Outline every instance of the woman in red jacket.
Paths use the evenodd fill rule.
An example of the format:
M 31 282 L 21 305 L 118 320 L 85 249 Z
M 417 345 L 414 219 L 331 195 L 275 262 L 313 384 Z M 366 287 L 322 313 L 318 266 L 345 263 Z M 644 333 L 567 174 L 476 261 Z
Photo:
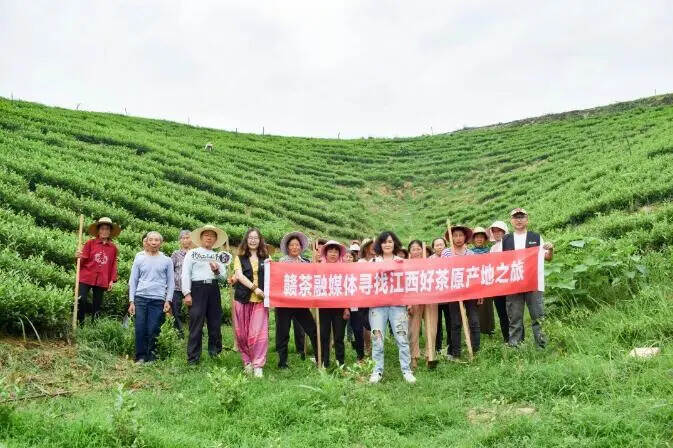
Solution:
M 78 321 L 81 325 L 88 311 L 93 322 L 100 312 L 104 291 L 110 291 L 117 279 L 117 259 L 118 251 L 111 239 L 117 237 L 121 231 L 121 227 L 109 218 L 104 217 L 89 226 L 88 233 L 94 237 L 86 242 L 81 251 L 76 252 L 76 257 L 81 259 L 79 286 Z M 92 304 L 88 304 L 88 294 L 91 290 L 93 298 Z

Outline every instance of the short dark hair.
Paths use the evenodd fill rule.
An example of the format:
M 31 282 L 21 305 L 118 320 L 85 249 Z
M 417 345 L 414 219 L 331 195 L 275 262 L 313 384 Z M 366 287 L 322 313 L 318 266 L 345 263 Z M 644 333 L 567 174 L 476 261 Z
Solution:
M 301 239 L 297 235 L 293 235 L 287 240 L 286 247 L 289 247 L 290 243 L 295 240 L 299 243 L 299 244 L 303 251 L 304 250 L 307 248 L 303 247 Z
M 390 231 L 384 231 L 379 234 L 374 244 L 374 249 L 377 255 L 382 255 L 382 250 L 381 245 L 390 237 L 392 238 L 394 243 L 393 254 L 397 254 L 402 247 L 402 245 L 399 239 L 394 232 Z
M 411 247 L 412 245 L 417 244 L 421 249 L 423 248 L 423 244 L 421 240 L 416 239 L 411 241 L 410 242 L 407 247 L 407 249 L 410 253 Z
M 435 242 L 439 240 L 442 240 L 444 242 L 445 246 L 447 246 L 447 242 L 443 237 L 439 237 L 432 240 L 431 248 L 434 249 Z
M 359 252 L 354 250 L 350 251 L 347 251 L 353 256 L 354 260 L 354 261 L 358 261 L 359 257 Z

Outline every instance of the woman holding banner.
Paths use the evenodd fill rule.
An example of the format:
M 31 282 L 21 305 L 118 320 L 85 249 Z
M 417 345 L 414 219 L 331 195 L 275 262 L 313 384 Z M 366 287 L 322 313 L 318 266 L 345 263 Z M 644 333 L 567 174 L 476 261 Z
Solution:
M 299 338 L 304 338 L 303 333 L 297 330 L 302 329 L 308 335 L 312 345 L 314 354 L 317 354 L 316 323 L 308 308 L 277 308 L 275 310 L 276 340 L 276 349 L 279 359 L 278 366 L 281 370 L 288 368 L 287 362 L 288 356 L 288 345 L 290 337 L 290 328 L 294 320 L 294 330 L 295 344 Z M 280 249 L 284 255 L 279 261 L 285 263 L 310 263 L 310 260 L 302 257 L 301 255 L 304 250 L 309 247 L 309 240 L 306 235 L 301 232 L 292 232 L 285 235 L 280 243 Z M 299 356 L 304 357 L 303 349 Z
M 382 377 L 384 368 L 384 337 L 386 326 L 390 321 L 398 348 L 400 365 L 405 381 L 412 384 L 416 382 L 410 366 L 410 357 L 408 335 L 408 310 L 406 306 L 382 306 L 369 308 L 369 319 L 372 330 L 372 357 L 375 363 L 374 370 L 370 377 L 370 384 L 379 383 Z M 374 247 L 377 256 L 372 262 L 403 261 L 394 254 L 399 252 L 401 245 L 399 238 L 392 231 L 384 231 L 377 237 Z
M 437 304 L 427 304 L 423 305 L 413 305 L 409 311 L 409 337 L 411 357 L 411 366 L 414 371 L 417 367 L 420 356 L 420 346 L 419 342 L 420 334 L 421 320 L 424 321 L 426 341 L 425 347 L 426 351 L 427 365 L 429 369 L 434 369 L 437 364 L 435 346 L 437 323 L 438 308 Z M 424 244 L 419 240 L 414 240 L 409 243 L 408 247 L 409 259 L 420 259 L 424 258 Z
M 452 350 L 450 334 L 450 326 L 451 318 L 449 304 L 447 303 L 441 303 L 437 305 L 438 307 L 438 313 L 437 324 L 435 334 L 435 347 L 438 355 L 441 353 L 443 337 L 443 320 L 446 324 L 447 346 L 447 355 L 451 353 Z M 436 258 L 441 257 L 442 251 L 446 249 L 447 243 L 443 237 L 433 239 L 431 246 L 433 254 L 428 258 Z
M 235 276 L 238 281 L 235 286 L 234 318 L 237 344 L 244 364 L 244 369 L 247 374 L 254 373 L 255 378 L 263 378 L 263 368 L 266 362 L 268 343 L 268 309 L 264 305 L 264 280 L 265 262 L 269 257 L 265 241 L 258 229 L 250 228 L 246 233 L 238 249 L 238 254 L 234 263 Z
M 330 361 L 330 335 L 333 334 L 333 339 L 336 359 L 338 365 L 343 365 L 345 361 L 345 351 L 344 342 L 346 323 L 350 317 L 350 308 L 319 308 L 320 324 L 321 346 L 321 359 L 324 367 L 328 369 Z M 342 262 L 346 254 L 346 248 L 340 243 L 331 239 L 325 243 L 320 252 L 322 263 L 337 263 Z

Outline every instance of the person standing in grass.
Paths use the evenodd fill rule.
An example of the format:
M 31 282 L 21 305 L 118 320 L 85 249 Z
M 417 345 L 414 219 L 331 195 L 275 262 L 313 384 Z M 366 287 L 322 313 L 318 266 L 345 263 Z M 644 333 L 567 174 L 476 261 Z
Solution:
M 343 365 L 345 361 L 345 351 L 344 342 L 346 323 L 350 316 L 350 308 L 319 308 L 320 323 L 321 345 L 321 359 L 324 367 L 328 369 L 330 362 L 330 336 L 333 335 L 333 339 L 336 360 L 338 365 Z M 321 247 L 321 263 L 341 263 L 346 254 L 346 247 L 337 241 L 329 240 Z
M 411 357 L 411 364 L 412 370 L 416 370 L 420 356 L 420 334 L 421 322 L 423 319 L 424 324 L 426 341 L 425 345 L 427 365 L 429 369 L 434 369 L 437 364 L 435 346 L 437 324 L 438 308 L 437 304 L 427 304 L 423 305 L 414 305 L 410 307 L 409 314 L 409 338 Z M 420 259 L 424 258 L 423 249 L 423 243 L 419 240 L 413 240 L 408 244 L 409 259 Z
M 173 296 L 173 300 L 171 302 L 171 311 L 174 317 L 174 325 L 180 336 L 180 337 L 184 337 L 183 325 L 181 319 L 181 310 L 184 297 L 182 293 L 182 269 L 187 251 L 194 247 L 191 238 L 191 232 L 187 230 L 181 230 L 179 237 L 179 242 L 180 248 L 172 253 L 171 260 L 173 262 L 175 285 Z
M 369 321 L 369 308 L 353 308 L 351 311 L 351 317 L 350 322 L 353 329 L 355 350 L 358 358 L 358 362 L 362 362 L 367 354 L 371 354 L 371 327 Z M 374 249 L 373 239 L 369 238 L 364 238 L 359 246 L 359 252 L 356 258 L 356 262 L 371 262 L 376 256 Z
M 506 305 L 509 322 L 509 345 L 515 347 L 519 345 L 523 338 L 523 321 L 524 307 L 527 306 L 531 319 L 531 325 L 535 341 L 538 347 L 544 348 L 547 342 L 542 330 L 542 321 L 544 314 L 542 291 L 531 291 L 507 296 Z M 544 242 L 540 235 L 528 230 L 528 213 L 522 208 L 515 208 L 510 214 L 513 232 L 504 236 L 502 243 L 502 251 L 518 250 L 533 247 L 542 247 L 545 251 L 545 260 L 551 261 L 553 254 L 553 244 Z
M 122 228 L 107 217 L 103 217 L 88 227 L 88 232 L 93 238 L 88 240 L 81 249 L 76 252 L 76 258 L 80 258 L 81 262 L 80 269 L 78 307 L 78 323 L 82 324 L 87 313 L 91 315 L 92 322 L 99 316 L 105 291 L 110 291 L 117 280 L 117 266 L 118 250 L 112 239 L 118 237 Z M 88 291 L 92 291 L 92 304 L 88 303 Z
M 468 248 L 466 243 L 472 238 L 472 231 L 469 227 L 463 226 L 452 226 L 450 230 L 453 243 L 453 247 L 444 249 L 441 256 L 445 257 L 473 255 L 475 253 Z M 459 302 L 449 302 L 451 322 L 450 336 L 451 342 L 449 356 L 449 360 L 456 360 L 460 357 L 461 351 L 461 341 L 462 319 Z M 479 317 L 477 307 L 477 300 L 463 300 L 469 327 L 472 348 L 475 353 L 480 349 L 480 338 Z M 444 237 L 449 240 L 448 229 Z
M 450 308 L 448 303 L 438 303 L 438 313 L 435 343 L 436 350 L 438 355 L 441 354 L 444 330 L 443 329 L 443 320 L 446 326 L 447 348 L 447 354 L 451 352 L 450 325 L 451 325 Z M 428 258 L 436 258 L 441 256 L 442 252 L 447 246 L 446 240 L 442 237 L 433 239 L 431 246 L 433 254 Z
M 154 361 L 156 357 L 156 344 L 165 313 L 170 311 L 175 283 L 173 265 L 171 259 L 159 251 L 164 238 L 157 232 L 149 232 L 146 237 L 146 250 L 136 255 L 133 263 L 129 280 L 129 314 L 135 317 L 135 346 L 136 350 L 135 359 L 137 363 L 150 362 Z
M 257 378 L 262 378 L 267 355 L 268 343 L 268 324 L 269 310 L 264 305 L 265 262 L 269 257 L 267 247 L 261 232 L 256 228 L 249 228 L 239 246 L 237 256 L 234 263 L 234 269 L 237 280 L 234 293 L 234 312 L 236 339 L 246 374 L 253 374 Z
M 287 360 L 288 358 L 288 345 L 290 337 L 290 327 L 294 321 L 294 335 L 297 346 L 297 350 L 301 358 L 305 359 L 303 340 L 300 346 L 298 340 L 304 338 L 304 334 L 308 335 L 312 345 L 314 354 L 317 353 L 317 342 L 316 325 L 313 317 L 308 308 L 283 308 L 275 307 L 276 345 L 276 349 L 279 359 L 278 366 L 281 370 L 288 368 Z M 309 246 L 309 239 L 301 232 L 292 232 L 285 235 L 280 242 L 280 249 L 284 255 L 279 261 L 286 263 L 310 263 L 310 261 L 301 255 L 305 249 Z M 297 329 L 303 329 L 299 333 Z
M 495 327 L 493 305 L 493 299 L 489 298 L 485 298 L 483 299 L 478 299 L 477 302 L 479 315 L 480 331 L 483 334 L 493 335 Z M 487 243 L 489 239 L 488 232 L 484 227 L 476 227 L 473 229 L 472 242 L 472 252 L 477 255 L 490 253 L 490 249 Z
M 208 351 L 211 357 L 217 356 L 222 350 L 222 338 L 221 334 L 222 316 L 221 296 L 218 279 L 226 279 L 227 267 L 231 260 L 231 255 L 226 252 L 215 252 L 214 249 L 220 248 L 227 240 L 227 234 L 216 226 L 206 225 L 191 232 L 191 239 L 198 247 L 187 252 L 184 259 L 182 270 L 182 290 L 184 297 L 184 303 L 189 309 L 189 334 L 187 348 L 188 364 L 195 364 L 199 362 L 202 350 L 202 339 L 203 325 L 207 322 L 208 332 Z
M 502 335 L 505 343 L 509 342 L 509 321 L 506 308 L 506 296 L 500 296 L 493 299 L 498 316 Z M 490 239 L 494 243 L 490 250 L 491 253 L 500 252 L 502 251 L 502 240 L 508 232 L 508 228 L 506 223 L 502 221 L 496 221 L 489 227 Z M 524 336 L 523 329 L 522 330 L 522 341 Z
M 375 366 L 369 380 L 371 384 L 379 383 L 382 377 L 384 369 L 384 338 L 386 325 L 390 322 L 398 348 L 400 366 L 405 381 L 412 384 L 416 382 L 410 366 L 411 361 L 410 357 L 408 335 L 408 306 L 381 306 L 369 308 L 369 319 L 372 330 L 372 356 Z M 374 246 L 377 256 L 372 262 L 399 261 L 404 261 L 395 255 L 401 247 L 400 239 L 391 231 L 384 231 L 377 238 Z

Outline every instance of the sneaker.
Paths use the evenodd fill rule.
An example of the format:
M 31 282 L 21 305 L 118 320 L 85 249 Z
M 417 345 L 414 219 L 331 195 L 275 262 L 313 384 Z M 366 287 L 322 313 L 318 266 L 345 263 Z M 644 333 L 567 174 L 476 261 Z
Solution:
M 145 360 L 141 358 L 141 359 L 136 360 L 135 363 L 137 365 L 141 365 L 145 363 Z
M 447 354 L 446 356 L 449 361 L 453 362 L 457 362 L 459 361 L 459 357 L 454 356 L 450 354 Z
M 278 367 L 278 369 L 287 369 L 289 368 L 287 364 L 279 364 Z
M 403 374 L 403 377 L 406 382 L 410 384 L 414 384 L 416 383 L 416 379 L 412 372 L 407 372 Z
M 431 370 L 436 369 L 438 362 L 439 361 L 436 360 L 432 361 L 428 361 L 427 364 L 428 369 Z
M 382 377 L 381 373 L 375 372 L 374 371 L 371 375 L 369 380 L 370 384 L 375 384 L 379 383 Z
M 253 368 L 252 364 L 246 364 L 244 367 L 244 373 L 248 375 L 251 375 L 253 372 Z
M 263 378 L 263 369 L 261 368 L 254 368 L 254 377 L 257 378 Z

